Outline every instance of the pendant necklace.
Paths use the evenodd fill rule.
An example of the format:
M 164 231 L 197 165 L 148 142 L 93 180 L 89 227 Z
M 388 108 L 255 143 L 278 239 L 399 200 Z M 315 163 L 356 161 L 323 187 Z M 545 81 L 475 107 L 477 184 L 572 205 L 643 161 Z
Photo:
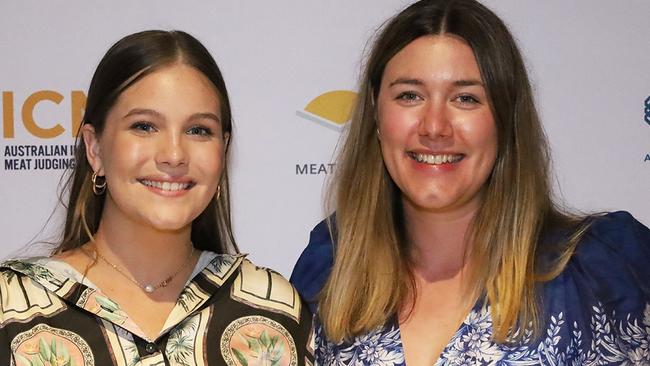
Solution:
M 190 253 L 185 261 L 174 271 L 163 280 L 156 284 L 151 283 L 143 284 L 138 281 L 132 277 L 124 271 L 119 267 L 111 262 L 106 258 L 95 248 L 94 251 L 96 255 L 95 259 L 98 257 L 104 262 L 117 272 L 130 281 L 136 285 L 145 292 L 150 294 L 160 288 L 166 287 L 173 279 L 177 275 L 185 268 L 189 265 L 194 252 L 194 248 L 192 244 Z

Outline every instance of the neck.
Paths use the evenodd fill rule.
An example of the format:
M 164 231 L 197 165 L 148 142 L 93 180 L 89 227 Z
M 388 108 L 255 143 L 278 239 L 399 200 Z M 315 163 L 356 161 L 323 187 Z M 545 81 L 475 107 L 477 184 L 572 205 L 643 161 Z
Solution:
M 468 268 L 467 233 L 478 208 L 474 207 L 467 207 L 466 209 L 443 213 L 426 211 L 415 207 L 405 200 L 404 205 L 404 211 L 408 236 L 411 243 L 411 256 L 416 274 L 423 280 L 429 282 L 454 278 L 463 273 Z
M 126 220 L 122 216 L 105 214 L 102 218 L 97 232 L 94 236 L 94 240 L 91 244 L 91 249 L 96 250 L 111 263 L 130 273 L 132 277 L 142 282 L 155 282 L 163 279 L 185 262 L 192 251 L 191 234 L 191 225 L 177 231 L 162 231 Z

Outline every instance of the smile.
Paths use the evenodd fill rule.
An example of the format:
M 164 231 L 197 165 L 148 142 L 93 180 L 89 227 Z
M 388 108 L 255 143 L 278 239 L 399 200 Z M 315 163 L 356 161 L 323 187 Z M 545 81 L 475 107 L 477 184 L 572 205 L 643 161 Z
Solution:
M 431 165 L 450 164 L 456 163 L 464 158 L 464 154 L 429 154 L 409 152 L 407 154 L 414 160 L 418 162 Z
M 164 191 L 172 192 L 188 190 L 193 187 L 195 183 L 191 182 L 179 182 L 157 181 L 142 179 L 137 180 L 145 186 L 155 188 Z

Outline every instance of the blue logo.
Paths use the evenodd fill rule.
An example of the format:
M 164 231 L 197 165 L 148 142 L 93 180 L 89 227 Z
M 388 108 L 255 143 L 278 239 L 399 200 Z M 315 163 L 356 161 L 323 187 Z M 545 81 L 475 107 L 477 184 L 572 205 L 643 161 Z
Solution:
M 650 126 L 650 97 L 649 95 L 645 101 L 645 122 L 649 124 Z

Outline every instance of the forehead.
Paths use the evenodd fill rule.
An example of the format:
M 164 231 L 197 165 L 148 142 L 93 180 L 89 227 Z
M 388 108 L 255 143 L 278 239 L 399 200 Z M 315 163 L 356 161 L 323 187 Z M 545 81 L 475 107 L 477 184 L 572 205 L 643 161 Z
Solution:
M 219 106 L 220 102 L 219 94 L 213 84 L 202 72 L 191 66 L 184 64 L 172 64 L 157 69 L 143 76 L 131 85 L 120 94 L 114 107 L 143 103 L 161 103 L 174 101 L 181 104 L 194 107 Z
M 464 78 L 481 79 L 480 71 L 472 49 L 463 39 L 452 35 L 430 35 L 417 38 L 408 44 L 389 60 L 384 70 L 384 77 L 413 77 L 426 79 L 431 78 Z

